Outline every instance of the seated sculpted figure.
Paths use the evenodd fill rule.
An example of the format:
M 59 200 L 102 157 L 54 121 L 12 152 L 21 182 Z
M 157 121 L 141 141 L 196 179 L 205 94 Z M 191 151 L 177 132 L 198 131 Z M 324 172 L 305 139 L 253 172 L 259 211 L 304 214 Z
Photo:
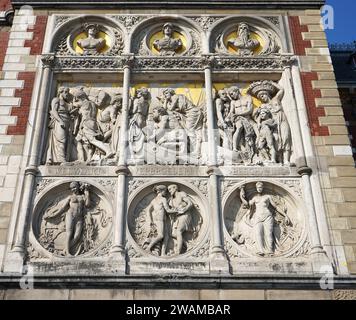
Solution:
M 103 48 L 104 50 L 104 48 L 106 44 L 106 40 L 98 37 L 99 30 L 99 26 L 95 24 L 85 24 L 84 27 L 86 31 L 88 36 L 87 38 L 78 40 L 77 45 L 83 50 L 83 54 L 86 55 L 98 55 Z
M 238 25 L 237 38 L 229 40 L 228 43 L 229 44 L 237 49 L 237 54 L 243 56 L 249 56 L 254 54 L 254 50 L 255 50 L 260 46 L 260 42 L 258 40 L 254 39 L 251 38 L 251 33 L 250 28 L 248 24 L 244 22 L 242 22 Z
M 159 55 L 173 56 L 182 48 L 183 44 L 180 38 L 173 38 L 173 25 L 170 23 L 165 23 L 163 27 L 163 31 L 164 37 L 158 40 L 155 40 L 153 44 L 154 48 L 161 54 Z

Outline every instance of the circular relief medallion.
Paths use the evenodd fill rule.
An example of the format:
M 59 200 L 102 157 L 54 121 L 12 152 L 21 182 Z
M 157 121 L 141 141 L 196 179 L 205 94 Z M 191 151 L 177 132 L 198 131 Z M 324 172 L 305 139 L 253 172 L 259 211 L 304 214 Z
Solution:
M 145 188 L 134 198 L 130 205 L 128 223 L 130 234 L 139 247 L 147 253 L 155 256 L 164 257 L 171 257 L 187 253 L 197 246 L 206 230 L 207 221 L 205 214 L 205 207 L 197 193 L 184 185 L 177 183 L 162 182 Z
M 299 206 L 293 196 L 281 187 L 271 183 L 270 182 L 251 182 L 241 185 L 230 194 L 225 203 L 224 213 L 225 225 L 227 231 L 233 240 L 237 250 L 247 256 L 271 257 L 282 256 L 288 256 L 298 249 L 305 239 L 303 232 L 305 229 L 305 223 L 304 218 Z
M 69 183 L 63 184 L 54 188 L 43 196 L 36 205 L 33 223 L 33 232 L 37 240 L 44 249 L 56 256 L 76 256 L 89 253 L 100 247 L 108 237 L 112 226 L 112 212 L 111 207 L 101 191 L 95 187 L 86 183 L 74 181 Z

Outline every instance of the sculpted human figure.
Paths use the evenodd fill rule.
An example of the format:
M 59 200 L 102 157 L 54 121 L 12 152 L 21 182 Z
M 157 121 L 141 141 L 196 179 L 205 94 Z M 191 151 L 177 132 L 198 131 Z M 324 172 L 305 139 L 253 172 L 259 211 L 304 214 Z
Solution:
M 192 214 L 191 210 L 193 206 L 193 204 L 189 196 L 184 192 L 179 190 L 177 185 L 173 184 L 167 187 L 170 194 L 169 202 L 169 206 L 175 211 L 175 221 L 173 227 L 172 233 L 172 237 L 177 240 L 175 253 L 181 254 L 183 250 L 184 240 L 184 233 L 192 229 Z
M 131 149 L 133 153 L 138 154 L 143 151 L 144 145 L 146 138 L 145 134 L 143 130 L 146 126 L 146 122 L 148 114 L 149 106 L 149 92 L 147 88 L 141 88 L 136 90 L 136 94 L 132 102 L 131 117 L 129 124 L 129 138 Z
M 71 98 L 69 88 L 63 88 L 63 87 L 59 89 L 58 96 L 53 99 L 51 105 L 50 115 L 49 130 L 49 140 L 47 153 L 46 160 L 46 165 L 61 164 L 65 163 L 69 161 L 68 147 L 68 143 L 70 131 L 71 115 L 70 117 L 71 106 L 70 102 Z
M 254 54 L 254 50 L 255 50 L 259 47 L 260 43 L 258 40 L 254 39 L 251 38 L 251 33 L 250 28 L 248 24 L 244 22 L 242 22 L 238 25 L 237 38 L 229 40 L 228 43 L 237 49 L 237 54 L 243 56 L 249 56 Z
M 283 110 L 282 101 L 284 94 L 284 89 L 278 84 L 272 81 L 260 81 L 252 84 L 248 90 L 253 95 L 257 98 L 262 101 L 261 108 L 265 108 L 271 111 L 272 116 L 276 123 L 276 136 L 275 134 L 276 151 L 280 153 L 281 162 L 285 165 L 290 165 L 290 160 L 292 148 L 292 143 L 291 132 L 289 124 L 285 114 Z
M 273 235 L 275 221 L 274 218 L 274 213 L 278 205 L 273 200 L 272 196 L 264 194 L 264 184 L 261 182 L 257 182 L 256 187 L 257 195 L 253 196 L 251 200 L 246 200 L 245 186 L 241 187 L 240 196 L 243 205 L 250 209 L 249 216 L 250 221 L 253 228 L 254 236 L 257 248 L 257 254 L 263 256 L 273 254 L 274 250 L 274 233 Z M 279 212 L 284 218 L 287 225 L 291 223 L 286 213 Z
M 167 193 L 167 187 L 164 185 L 158 185 L 153 188 L 153 190 L 156 196 L 151 202 L 147 208 L 147 212 L 148 218 L 150 222 L 150 229 L 156 231 L 156 235 L 150 242 L 148 238 L 144 244 L 148 243 L 147 250 L 151 251 L 156 244 L 163 241 L 161 251 L 161 255 L 166 255 L 166 251 L 169 238 L 167 227 L 167 214 L 175 212 L 168 206 Z
M 226 89 L 218 90 L 218 97 L 215 101 L 215 104 L 217 116 L 217 123 L 222 141 L 222 148 L 232 149 L 232 138 L 234 127 L 233 129 L 233 124 L 230 117 L 229 118 L 230 112 L 230 100 Z
M 245 150 L 249 156 L 249 160 L 251 163 L 254 155 L 255 141 L 255 135 L 254 124 L 252 119 L 253 109 L 253 104 L 252 97 L 249 95 L 242 96 L 238 87 L 233 86 L 228 89 L 228 92 L 231 99 L 231 104 L 230 117 L 235 127 L 235 131 L 232 138 L 234 151 L 241 151 L 243 145 Z
M 185 131 L 189 139 L 190 149 L 190 153 L 199 157 L 201 154 L 202 132 L 204 116 L 202 110 L 193 104 L 185 95 L 181 94 L 176 94 L 174 90 L 170 88 L 163 89 L 163 98 L 160 98 L 163 108 L 167 110 L 169 117 L 175 117 L 179 120 L 180 125 Z
M 78 114 L 77 123 L 74 131 L 76 138 L 77 144 L 78 162 L 90 162 L 94 153 L 96 148 L 97 148 L 108 158 L 114 155 L 109 143 L 103 142 L 104 136 L 99 127 L 97 120 L 97 109 L 95 103 L 89 100 L 87 94 L 82 90 L 76 90 L 74 94 L 74 99 L 76 106 L 78 109 Z
M 99 126 L 104 135 L 103 143 L 104 142 L 109 142 L 112 140 L 113 132 L 117 122 L 120 122 L 120 118 L 122 106 L 122 97 L 121 95 L 117 95 L 112 98 L 111 102 L 112 103 L 108 106 L 99 114 L 98 119 Z
M 155 40 L 153 44 L 154 48 L 160 53 L 160 55 L 174 56 L 178 50 L 182 48 L 183 44 L 181 40 L 182 39 L 177 38 L 177 39 L 173 38 L 173 26 L 171 23 L 167 23 L 163 25 L 163 30 L 164 37 L 158 40 Z
M 88 38 L 78 40 L 78 46 L 83 50 L 83 54 L 86 55 L 95 55 L 99 54 L 101 50 L 105 47 L 106 43 L 106 39 L 98 38 L 99 28 L 99 26 L 95 24 L 85 24 L 84 27 L 87 33 Z
M 271 161 L 272 163 L 276 163 L 276 152 L 275 143 L 274 139 L 273 134 L 276 128 L 276 123 L 272 116 L 270 110 L 265 108 L 258 108 L 256 112 L 255 117 L 257 124 L 257 131 L 258 131 L 256 143 L 257 148 L 262 159 Z
M 65 255 L 79 255 L 81 248 L 80 241 L 83 240 L 83 229 L 87 207 L 88 209 L 91 204 L 89 189 L 89 185 L 85 184 L 83 186 L 83 190 L 78 182 L 72 182 L 70 185 L 71 195 L 67 198 L 48 210 L 44 215 L 44 219 L 48 221 L 65 214 L 65 231 L 66 235 L 65 250 Z

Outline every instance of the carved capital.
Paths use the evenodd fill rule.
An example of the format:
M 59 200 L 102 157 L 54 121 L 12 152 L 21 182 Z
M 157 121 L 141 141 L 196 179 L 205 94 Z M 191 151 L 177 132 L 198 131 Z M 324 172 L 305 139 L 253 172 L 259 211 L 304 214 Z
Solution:
M 122 58 L 122 62 L 123 68 L 132 68 L 134 63 L 135 58 L 134 57 L 133 55 L 123 55 Z
M 201 64 L 203 68 L 204 69 L 213 68 L 215 65 L 216 61 L 214 56 L 210 55 L 203 55 L 201 59 Z
M 25 173 L 26 177 L 28 175 L 36 176 L 37 175 L 39 171 L 37 167 L 33 166 L 30 166 L 25 169 Z
M 46 68 L 53 69 L 55 64 L 55 55 L 53 54 L 43 54 L 41 58 L 43 68 Z
M 127 166 L 118 166 L 116 170 L 115 171 L 118 176 L 120 175 L 124 175 L 126 176 L 130 175 L 130 171 Z
M 295 56 L 282 56 L 281 58 L 281 62 L 285 69 L 286 68 L 291 68 L 297 61 L 297 57 Z
M 298 174 L 302 176 L 307 175 L 309 175 L 309 177 L 312 173 L 312 169 L 310 167 L 304 166 L 299 168 L 298 167 L 297 173 L 298 171 Z

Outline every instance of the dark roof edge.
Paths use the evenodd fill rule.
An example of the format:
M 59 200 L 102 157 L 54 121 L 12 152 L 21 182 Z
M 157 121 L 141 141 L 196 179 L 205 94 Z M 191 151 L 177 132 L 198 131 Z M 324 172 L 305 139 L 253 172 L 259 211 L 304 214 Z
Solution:
M 62 9 L 87 8 L 105 9 L 134 8 L 146 9 L 150 8 L 185 9 L 193 8 L 216 9 L 220 8 L 257 9 L 318 9 L 325 4 L 325 0 L 204 0 L 167 0 L 163 1 L 157 0 L 126 0 L 122 1 L 108 0 L 101 1 L 97 0 L 86 1 L 82 0 L 66 0 L 62 1 L 58 0 L 49 0 L 45 1 L 37 0 L 12 0 L 12 3 L 15 9 L 19 9 L 22 5 L 29 5 L 36 9 L 47 8 L 58 8 Z

